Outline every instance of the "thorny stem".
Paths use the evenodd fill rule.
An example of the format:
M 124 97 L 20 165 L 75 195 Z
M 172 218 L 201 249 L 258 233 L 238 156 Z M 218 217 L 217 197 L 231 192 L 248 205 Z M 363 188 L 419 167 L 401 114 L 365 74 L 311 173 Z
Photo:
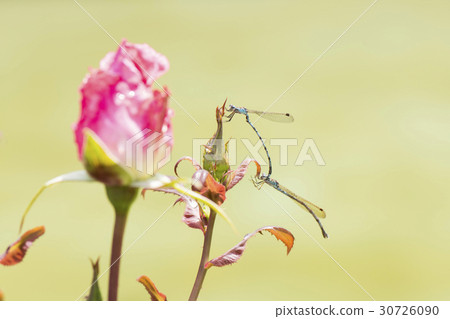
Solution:
M 217 212 L 211 211 L 206 232 L 205 231 L 204 240 L 202 254 L 198 270 L 194 285 L 190 294 L 189 301 L 196 301 L 199 295 L 207 270 L 204 266 L 207 261 L 208 261 L 209 257 L 210 250 L 214 225 L 216 214 Z

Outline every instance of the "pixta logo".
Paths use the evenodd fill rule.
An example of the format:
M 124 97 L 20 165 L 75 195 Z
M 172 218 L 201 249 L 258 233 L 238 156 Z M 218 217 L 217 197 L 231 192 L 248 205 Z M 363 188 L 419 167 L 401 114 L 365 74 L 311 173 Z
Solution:
M 145 129 L 127 140 L 125 153 L 126 157 L 126 166 L 134 169 L 142 173 L 153 175 L 158 170 L 170 161 L 171 148 L 172 142 L 172 137 L 162 133 L 152 131 L 148 129 Z
M 311 138 L 307 138 L 301 144 L 297 139 L 291 138 L 276 138 L 268 140 L 264 140 L 264 144 L 271 147 L 269 152 L 271 157 L 278 165 L 285 166 L 289 165 L 288 160 L 293 153 L 297 156 L 294 165 L 300 166 L 307 162 L 312 162 L 319 166 L 325 166 L 326 164 L 324 159 L 315 141 Z M 223 142 L 227 142 L 228 157 L 230 165 L 238 165 L 238 158 L 237 154 L 238 142 L 246 149 L 248 156 L 254 159 L 264 166 L 268 165 L 266 156 L 264 156 L 264 146 L 260 139 L 254 144 L 248 139 L 231 139 Z M 202 146 L 206 144 L 209 139 L 194 139 L 192 146 L 193 153 L 192 154 L 194 159 L 199 162 L 201 161 L 202 153 Z M 271 152 L 276 150 L 278 147 L 278 152 Z M 221 143 L 216 144 L 221 146 Z

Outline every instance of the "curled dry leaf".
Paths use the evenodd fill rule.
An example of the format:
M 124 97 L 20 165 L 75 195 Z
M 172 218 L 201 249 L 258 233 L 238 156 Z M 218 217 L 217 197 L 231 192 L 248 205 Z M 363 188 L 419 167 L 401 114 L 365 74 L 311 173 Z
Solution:
M 288 255 L 293 246 L 294 242 L 294 237 L 291 232 L 283 228 L 274 226 L 269 226 L 265 227 L 262 227 L 251 233 L 246 235 L 243 240 L 231 249 L 224 254 L 218 257 L 207 262 L 204 267 L 207 269 L 211 268 L 212 266 L 221 267 L 232 264 L 236 262 L 241 258 L 246 247 L 247 241 L 256 234 L 258 233 L 262 234 L 262 231 L 267 231 L 273 235 L 279 240 L 283 242 L 287 248 L 287 253 Z
M 137 281 L 144 285 L 145 288 L 150 295 L 152 301 L 167 301 L 167 298 L 163 293 L 159 292 L 154 283 L 147 276 L 143 275 L 137 279 Z
M 202 169 L 201 165 L 196 161 L 192 158 L 188 156 L 183 156 L 185 157 L 180 158 L 176 163 L 174 167 L 174 171 L 177 177 L 179 177 L 177 170 L 178 166 L 181 162 L 185 160 L 190 161 L 196 170 L 198 170 Z
M 254 159 L 248 158 L 246 158 L 239 166 L 236 170 L 230 171 L 226 174 L 225 179 L 225 183 L 224 183 L 227 189 L 228 190 L 229 190 L 242 180 L 245 175 L 247 170 L 251 162 L 255 163 L 257 169 L 256 176 L 259 176 L 261 172 L 261 167 L 259 163 Z
M 15 242 L 7 248 L 6 252 L 0 255 L 0 264 L 8 266 L 14 265 L 22 261 L 26 253 L 31 246 L 33 242 L 45 233 L 45 230 L 44 226 L 38 226 L 26 232 Z

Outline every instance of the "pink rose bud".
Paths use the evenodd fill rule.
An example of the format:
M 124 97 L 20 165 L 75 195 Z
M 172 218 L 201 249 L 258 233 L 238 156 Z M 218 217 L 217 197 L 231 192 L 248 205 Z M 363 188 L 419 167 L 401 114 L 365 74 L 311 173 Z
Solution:
M 133 44 L 124 40 L 116 52 L 110 52 L 101 60 L 99 69 L 92 69 L 83 80 L 80 90 L 82 96 L 81 103 L 81 112 L 79 120 L 74 126 L 75 141 L 78 147 L 79 158 L 83 161 L 86 169 L 91 176 L 108 185 L 125 185 L 139 179 L 147 178 L 154 173 L 168 161 L 173 144 L 171 119 L 174 111 L 168 107 L 169 94 L 167 88 L 160 90 L 151 88 L 155 81 L 169 69 L 169 63 L 166 57 L 156 51 L 146 44 Z

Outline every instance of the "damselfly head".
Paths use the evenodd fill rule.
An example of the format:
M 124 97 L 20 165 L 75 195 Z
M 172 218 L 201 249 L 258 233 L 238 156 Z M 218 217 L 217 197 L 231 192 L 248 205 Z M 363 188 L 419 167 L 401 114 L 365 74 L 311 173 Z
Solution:
M 237 109 L 235 106 L 230 104 L 228 108 L 225 109 L 229 112 L 231 112 Z

